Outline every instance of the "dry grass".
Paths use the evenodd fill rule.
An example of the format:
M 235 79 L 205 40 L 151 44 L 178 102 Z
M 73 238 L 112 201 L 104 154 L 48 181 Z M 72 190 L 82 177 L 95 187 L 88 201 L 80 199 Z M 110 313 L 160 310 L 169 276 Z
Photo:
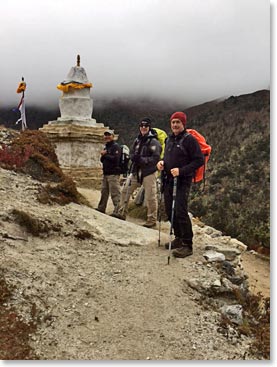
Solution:
M 65 205 L 71 202 L 88 206 L 92 207 L 91 206 L 85 197 L 79 193 L 75 184 L 73 180 L 69 176 L 65 176 L 63 181 L 57 184 L 47 184 L 46 186 L 42 186 L 39 191 L 37 197 L 39 202 L 43 204 L 52 204 L 56 203 L 60 205 Z
M 64 174 L 59 165 L 58 159 L 53 146 L 47 136 L 40 131 L 30 130 L 26 130 L 17 135 L 11 142 L 9 146 L 4 145 L 0 157 L 0 163 L 3 168 L 19 171 L 28 174 L 33 178 L 39 181 L 49 183 L 41 188 L 38 194 L 38 200 L 44 204 L 51 204 L 56 203 L 60 205 L 65 205 L 71 202 L 90 206 L 88 202 L 77 190 L 76 185 L 72 179 Z
M 38 236 L 49 232 L 51 228 L 44 222 L 35 217 L 31 214 L 21 210 L 15 209 L 13 209 L 12 213 L 15 218 L 15 221 L 22 226 L 30 233 L 34 236 Z
M 36 329 L 35 323 L 33 322 L 27 323 L 23 321 L 14 308 L 7 308 L 5 304 L 10 298 L 12 296 L 13 288 L 8 285 L 3 275 L 0 272 L 0 360 L 36 360 L 38 359 L 29 343 L 30 334 L 34 333 Z
M 243 292 L 236 289 L 234 292 L 234 297 L 243 308 L 243 321 L 242 325 L 237 326 L 237 329 L 240 334 L 251 336 L 253 337 L 253 341 L 250 350 L 258 359 L 270 359 L 270 298 L 264 297 L 261 293 L 255 294 L 248 292 Z M 230 325 L 234 326 L 226 316 L 222 315 L 220 326 L 226 328 Z

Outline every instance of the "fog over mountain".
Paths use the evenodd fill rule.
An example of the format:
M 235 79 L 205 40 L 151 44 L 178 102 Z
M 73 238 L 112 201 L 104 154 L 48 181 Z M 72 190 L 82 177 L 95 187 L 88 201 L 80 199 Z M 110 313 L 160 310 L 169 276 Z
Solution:
M 56 105 L 61 92 L 56 89 L 57 84 L 65 79 L 71 67 L 76 65 L 76 55 L 81 54 L 81 65 L 85 68 L 88 78 L 93 83 L 92 96 L 96 101 L 104 98 L 129 97 L 150 97 L 180 101 L 187 107 L 218 98 L 247 93 L 269 88 L 270 80 L 270 2 L 262 0 L 173 0 L 113 0 L 50 0 L 46 2 L 9 0 L 1 5 L 1 20 L 0 37 L 3 54 L 0 60 L 1 79 L 0 108 L 8 104 L 17 105 L 19 97 L 16 93 L 17 86 L 23 75 L 27 84 L 26 101 L 29 105 L 51 106 Z

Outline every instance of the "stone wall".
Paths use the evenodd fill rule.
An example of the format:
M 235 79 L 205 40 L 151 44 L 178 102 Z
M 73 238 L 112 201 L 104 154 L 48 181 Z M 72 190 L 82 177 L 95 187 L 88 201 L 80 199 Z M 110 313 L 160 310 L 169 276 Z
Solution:
M 104 131 L 108 128 L 99 123 L 100 126 L 85 126 L 74 124 L 49 122 L 51 123 L 43 126 L 40 130 L 47 134 L 51 142 L 54 144 L 61 168 L 65 173 L 70 175 L 76 182 L 78 186 L 90 188 L 99 188 L 101 184 L 102 172 L 102 165 L 100 161 L 100 153 L 104 146 L 103 137 Z

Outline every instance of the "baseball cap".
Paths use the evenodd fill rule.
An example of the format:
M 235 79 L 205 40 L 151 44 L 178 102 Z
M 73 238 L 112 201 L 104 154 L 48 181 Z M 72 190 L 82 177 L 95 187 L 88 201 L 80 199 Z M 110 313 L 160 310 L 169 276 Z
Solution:
M 112 130 L 106 130 L 104 133 L 104 135 L 107 135 L 105 136 L 110 135 L 114 135 L 114 131 Z

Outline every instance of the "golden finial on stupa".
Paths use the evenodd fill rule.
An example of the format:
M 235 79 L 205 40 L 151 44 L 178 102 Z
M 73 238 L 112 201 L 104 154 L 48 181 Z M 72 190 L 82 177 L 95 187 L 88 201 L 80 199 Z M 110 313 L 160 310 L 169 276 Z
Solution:
M 77 65 L 79 68 L 80 64 L 80 55 L 77 55 Z

